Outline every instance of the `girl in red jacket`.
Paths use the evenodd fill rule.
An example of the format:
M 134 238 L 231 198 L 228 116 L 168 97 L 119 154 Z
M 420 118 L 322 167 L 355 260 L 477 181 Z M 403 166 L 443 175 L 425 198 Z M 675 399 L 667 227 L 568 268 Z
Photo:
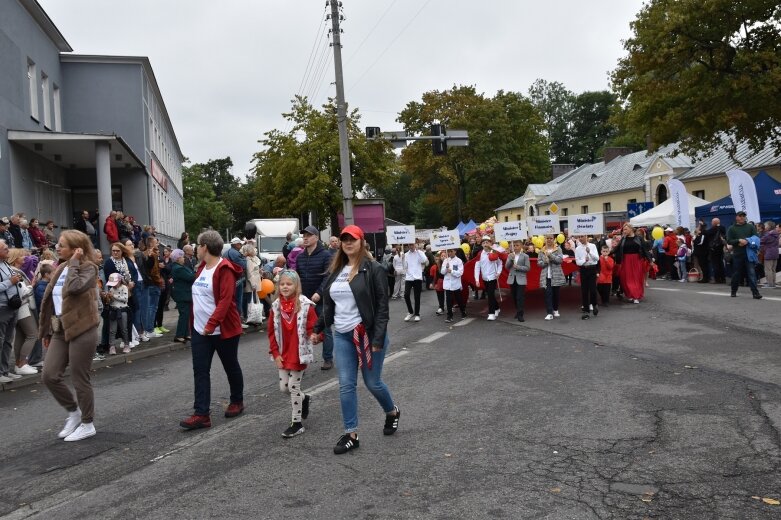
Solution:
M 301 285 L 299 275 L 293 270 L 285 270 L 280 273 L 278 285 L 279 298 L 272 303 L 268 322 L 269 354 L 279 370 L 279 381 L 280 391 L 289 393 L 291 397 L 292 415 L 291 425 L 281 434 L 285 438 L 291 438 L 305 432 L 302 420 L 307 418 L 309 412 L 310 396 L 303 393 L 301 383 L 306 366 L 313 361 L 313 348 L 310 338 L 318 318 L 312 301 L 301 295 Z
M 614 260 L 610 255 L 610 248 L 606 245 L 601 248 L 601 256 L 599 260 L 599 272 L 597 280 L 597 290 L 603 306 L 608 306 L 613 277 L 613 272 L 615 264 Z

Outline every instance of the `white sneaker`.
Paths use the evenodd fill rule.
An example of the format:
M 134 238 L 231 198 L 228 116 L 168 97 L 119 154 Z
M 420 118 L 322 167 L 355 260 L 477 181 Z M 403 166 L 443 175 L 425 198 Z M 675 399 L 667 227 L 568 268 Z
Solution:
M 147 336 L 150 338 L 158 338 L 163 336 L 163 334 L 156 332 L 154 332 L 150 334 Z
M 81 423 L 81 419 L 82 415 L 80 409 L 77 408 L 77 410 L 69 413 L 64 426 L 62 430 L 58 433 L 58 437 L 62 440 L 72 434 L 78 427 Z
M 416 322 L 420 322 L 421 320 L 420 316 L 418 315 L 417 314 L 414 318 L 415 323 Z
M 140 343 L 137 341 L 130 341 L 129 346 L 131 349 L 136 347 Z
M 33 375 L 38 374 L 38 371 L 34 368 L 29 365 L 30 364 L 26 364 L 21 367 L 15 367 L 15 373 L 22 376 L 27 375 Z
M 242 323 L 241 327 L 243 328 L 241 329 L 248 329 L 249 327 L 249 325 L 245 323 Z
M 560 317 L 560 315 L 559 311 L 555 310 L 554 309 L 553 316 L 554 317 Z
M 492 321 L 496 320 L 496 315 L 492 313 L 490 315 L 489 313 L 487 319 L 488 321 Z
M 494 314 L 497 319 L 500 314 L 500 310 L 498 308 L 494 313 Z
M 641 302 L 637 299 L 634 299 L 633 302 L 633 304 L 638 304 Z
M 407 314 L 405 318 L 404 319 L 405 322 L 409 322 L 414 316 L 413 314 Z
M 552 314 L 548 314 L 544 319 L 549 321 L 554 319 L 552 318 L 554 318 Z
M 593 304 L 590 304 L 589 307 L 589 311 L 593 311 L 594 309 Z
M 95 435 L 96 434 L 96 430 L 93 423 L 81 423 L 71 434 L 63 439 L 67 442 L 79 441 Z
M 117 352 L 116 347 L 112 345 L 109 350 L 109 355 L 111 355 L 112 356 L 117 354 Z
M 148 334 L 146 333 L 141 333 L 143 334 L 139 335 L 139 340 L 142 342 L 146 342 L 150 341 L 150 338 Z
M 438 308 L 436 312 L 436 315 L 441 315 L 443 314 L 443 310 L 442 308 Z
M 8 372 L 5 376 L 13 380 L 17 380 L 21 378 L 22 376 L 13 372 Z
M 0 375 L 0 384 L 10 383 L 14 381 L 13 379 L 4 375 Z

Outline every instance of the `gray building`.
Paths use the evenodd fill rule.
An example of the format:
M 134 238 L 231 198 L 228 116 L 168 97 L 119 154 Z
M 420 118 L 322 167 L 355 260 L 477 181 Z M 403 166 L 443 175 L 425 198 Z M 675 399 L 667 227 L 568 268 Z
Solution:
M 183 156 L 150 63 L 147 57 L 75 55 L 66 40 L 36 0 L 3 0 L 0 4 L 0 216 L 21 211 L 44 222 L 51 217 L 62 228 L 72 227 L 74 216 L 85 209 L 100 212 L 99 229 L 111 209 L 121 210 L 141 224 L 153 224 L 164 242 L 174 242 L 184 230 L 181 167 Z

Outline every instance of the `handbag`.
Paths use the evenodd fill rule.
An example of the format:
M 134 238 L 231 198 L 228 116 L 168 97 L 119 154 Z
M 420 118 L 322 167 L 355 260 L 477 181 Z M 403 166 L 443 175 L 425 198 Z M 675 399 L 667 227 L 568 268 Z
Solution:
M 253 291 L 252 294 L 252 300 L 248 303 L 247 310 L 247 318 L 245 322 L 255 324 L 262 324 L 263 320 L 263 307 L 258 297 L 257 292 Z
M 7 304 L 10 309 L 15 310 L 20 308 L 22 304 L 22 301 L 17 288 L 17 294 L 9 297 L 8 294 L 8 290 L 4 291 L 8 299 L 8 303 Z M 4 280 L 0 271 L 0 281 Z

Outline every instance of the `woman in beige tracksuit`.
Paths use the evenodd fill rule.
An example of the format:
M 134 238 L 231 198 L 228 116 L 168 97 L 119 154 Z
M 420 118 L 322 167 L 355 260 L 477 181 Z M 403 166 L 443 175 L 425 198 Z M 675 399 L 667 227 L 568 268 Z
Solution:
M 96 293 L 98 277 L 98 267 L 93 262 L 94 250 L 88 235 L 76 230 L 66 230 L 61 233 L 57 246 L 60 262 L 43 296 L 40 313 L 39 335 L 48 350 L 42 376 L 43 382 L 60 405 L 70 413 L 58 437 L 68 441 L 77 441 L 93 436 L 96 432 L 93 424 L 94 398 L 90 377 L 91 364 L 99 340 L 98 331 L 99 316 Z M 71 378 L 76 394 L 75 398 L 63 380 L 65 369 L 70 365 Z

